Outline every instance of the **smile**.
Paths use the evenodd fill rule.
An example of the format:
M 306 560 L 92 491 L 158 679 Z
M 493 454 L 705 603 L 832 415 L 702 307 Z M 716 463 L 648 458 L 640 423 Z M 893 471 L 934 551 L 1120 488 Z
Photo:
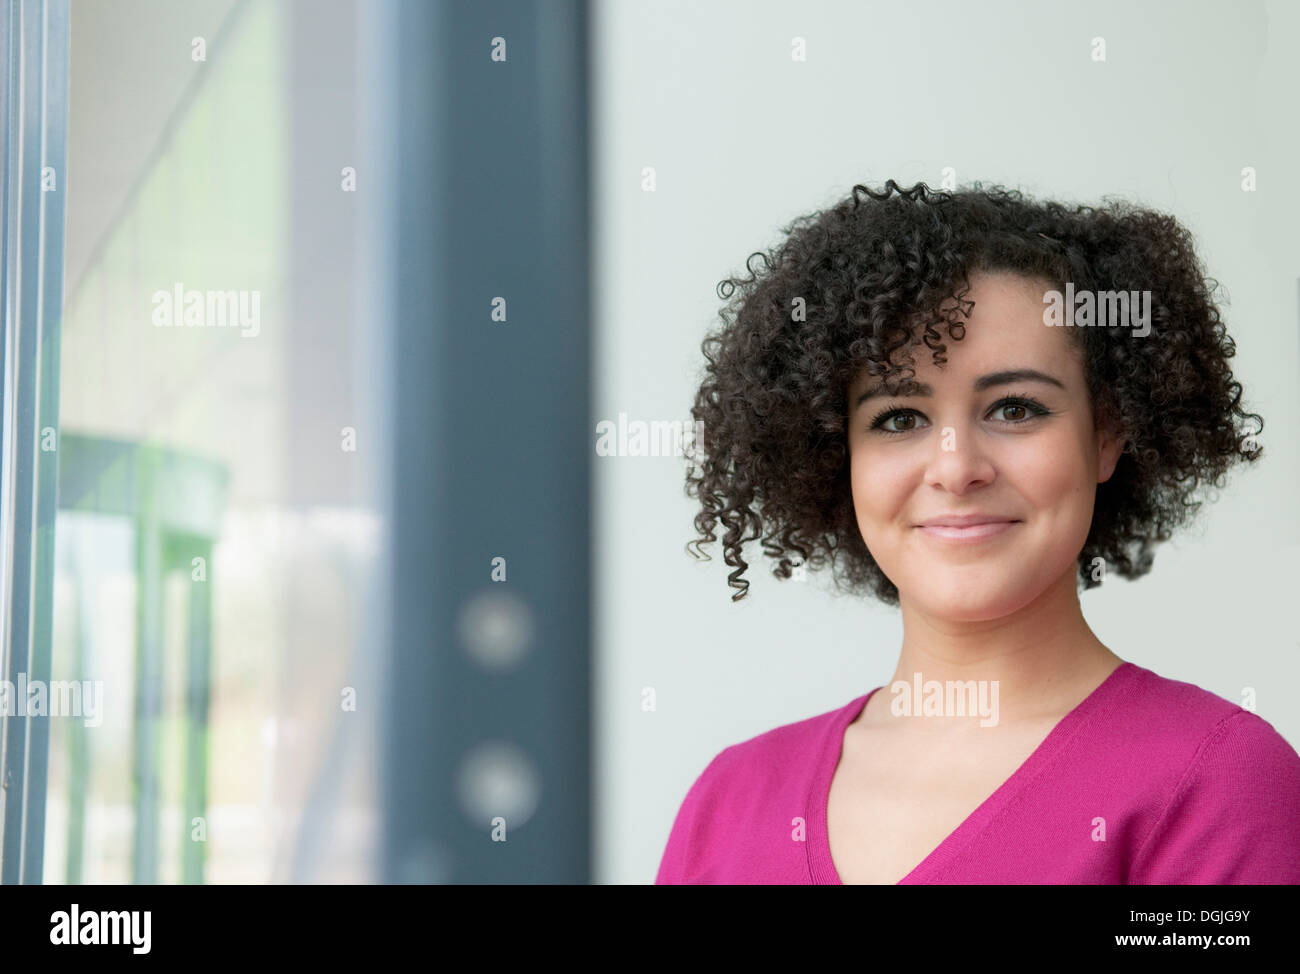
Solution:
M 919 530 L 930 537 L 949 542 L 963 543 L 978 542 L 1000 535 L 1021 522 L 1015 521 L 1001 521 L 999 522 L 989 522 L 967 526 L 927 525 L 919 526 Z

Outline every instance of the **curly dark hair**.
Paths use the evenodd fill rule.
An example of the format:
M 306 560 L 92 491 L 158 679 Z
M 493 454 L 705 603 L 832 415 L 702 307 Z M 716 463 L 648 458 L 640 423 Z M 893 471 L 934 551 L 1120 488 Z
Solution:
M 705 560 L 719 520 L 733 602 L 747 595 L 743 544 L 759 538 L 778 578 L 790 579 L 794 556 L 814 570 L 831 563 L 836 588 L 898 605 L 898 591 L 872 558 L 861 536 L 851 500 L 846 390 L 864 368 L 887 383 L 903 383 L 914 375 L 912 349 L 923 341 L 938 366 L 946 361 L 943 335 L 961 341 L 970 273 L 1008 271 L 1085 290 L 1151 291 L 1150 335 L 1138 340 L 1124 328 L 1078 327 L 1067 331 L 1083 350 L 1085 376 L 1097 423 L 1120 434 L 1126 444 L 1111 478 L 1098 486 L 1090 532 L 1078 559 L 1078 577 L 1086 589 L 1098 584 L 1087 570 L 1097 556 L 1122 577 L 1134 579 L 1150 571 L 1155 546 L 1199 508 L 1198 487 L 1219 487 L 1234 462 L 1258 459 L 1263 419 L 1241 409 L 1242 388 L 1228 367 L 1235 350 L 1213 298 L 1219 282 L 1205 276 L 1188 231 L 1171 216 L 1107 197 L 1101 206 L 1038 202 L 998 185 L 936 192 L 923 183 L 906 190 L 890 179 L 881 192 L 856 184 L 849 198 L 787 224 L 779 247 L 749 256 L 746 278 L 727 278 L 718 284 L 722 324 L 701 343 L 708 364 L 691 412 L 700 433 L 687 474 L 687 494 L 702 501 L 688 552 Z

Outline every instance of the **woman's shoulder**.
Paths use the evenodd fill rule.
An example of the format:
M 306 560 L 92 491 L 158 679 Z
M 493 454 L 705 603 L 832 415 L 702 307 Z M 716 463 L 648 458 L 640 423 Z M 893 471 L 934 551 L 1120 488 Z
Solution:
M 834 737 L 861 710 L 866 693 L 840 708 L 783 724 L 721 749 L 697 776 L 677 811 L 657 876 L 656 883 L 707 882 L 806 882 L 807 861 L 801 843 L 791 844 L 789 831 L 805 813 L 812 782 L 839 756 Z M 739 863 L 758 872 L 740 870 Z
M 792 797 L 804 793 L 825 760 L 838 760 L 838 749 L 832 754 L 836 734 L 860 712 L 866 697 L 865 693 L 842 707 L 781 725 L 725 747 L 713 757 L 695 779 L 687 794 L 683 807 L 716 809 L 723 804 L 730 805 L 733 813 L 739 812 L 738 805 L 751 805 L 771 801 L 779 791 Z
M 1158 782 L 1158 816 L 1140 844 L 1130 882 L 1175 884 L 1204 883 L 1300 883 L 1300 755 L 1266 718 L 1198 686 L 1143 671 L 1136 674 L 1131 695 L 1125 755 L 1148 782 Z
M 1258 714 L 1211 691 L 1190 682 L 1168 678 L 1136 664 L 1126 663 L 1127 676 L 1107 702 L 1107 719 L 1129 740 L 1141 741 L 1148 747 L 1158 747 L 1162 742 L 1172 748 L 1201 747 L 1214 735 L 1229 733 L 1232 737 L 1264 744 L 1287 743 L 1268 721 Z M 1254 698 L 1250 688 L 1243 688 L 1243 697 Z
M 713 776 L 760 771 L 766 775 L 773 771 L 782 771 L 791 764 L 810 771 L 814 763 L 810 758 L 842 740 L 843 730 L 861 710 L 868 694 L 863 694 L 840 707 L 808 717 L 782 724 L 726 747 L 715 756 L 705 771 Z
M 1135 859 L 1132 882 L 1162 884 L 1300 884 L 1300 755 L 1268 721 L 1250 711 L 1239 709 L 1225 717 L 1200 744 L 1168 798 Z
M 1229 755 L 1236 763 L 1238 777 L 1276 771 L 1300 792 L 1300 755 L 1264 716 L 1192 683 L 1165 677 L 1130 662 L 1124 678 L 1094 712 L 1101 717 L 1091 734 L 1081 735 L 1081 740 L 1102 764 L 1113 770 L 1116 764 L 1127 764 L 1154 789 L 1169 789 L 1220 755 Z M 1230 785 L 1230 769 L 1224 767 L 1216 779 L 1225 788 Z

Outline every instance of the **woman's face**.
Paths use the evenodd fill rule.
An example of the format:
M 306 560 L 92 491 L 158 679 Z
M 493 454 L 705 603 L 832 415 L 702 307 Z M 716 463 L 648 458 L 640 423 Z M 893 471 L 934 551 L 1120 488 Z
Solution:
M 1080 352 L 1064 329 L 1043 324 L 1044 294 L 1053 285 L 1005 273 L 970 275 L 974 305 L 961 341 L 946 340 L 948 364 L 936 368 L 925 346 L 914 348 L 915 381 L 927 387 L 892 397 L 864 372 L 850 387 L 848 401 L 852 492 L 858 526 L 869 550 L 908 607 L 954 622 L 999 619 L 1029 604 L 1075 567 L 1090 528 L 1097 484 L 1111 477 L 1123 443 L 1095 429 Z M 935 519 L 976 515 L 999 522 L 956 529 L 933 524 Z

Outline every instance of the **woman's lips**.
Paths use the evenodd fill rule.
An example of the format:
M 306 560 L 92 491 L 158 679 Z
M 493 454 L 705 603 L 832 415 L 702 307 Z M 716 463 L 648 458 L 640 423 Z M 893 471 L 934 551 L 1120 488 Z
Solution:
M 936 525 L 922 525 L 918 528 L 928 536 L 948 542 L 978 542 L 1004 533 L 1020 521 L 999 521 L 982 523 L 963 527 Z

